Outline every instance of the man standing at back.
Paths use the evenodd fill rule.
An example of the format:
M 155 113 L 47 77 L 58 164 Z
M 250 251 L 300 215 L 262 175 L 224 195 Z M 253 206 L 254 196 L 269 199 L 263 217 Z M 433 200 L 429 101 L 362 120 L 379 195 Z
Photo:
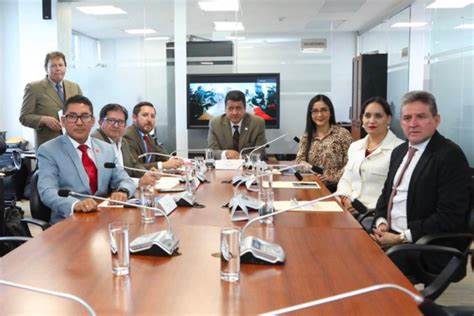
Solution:
M 61 126 L 59 120 L 58 113 L 62 108 L 65 101 L 68 98 L 75 95 L 82 95 L 82 92 L 78 84 L 70 81 L 64 80 L 67 66 L 66 60 L 64 54 L 56 51 L 47 54 L 45 58 L 44 67 L 47 74 L 46 78 L 39 81 L 28 83 L 25 88 L 21 113 L 19 119 L 22 125 L 33 128 L 35 132 L 36 149 L 43 143 L 60 135 L 61 135 Z
M 184 162 L 180 159 L 167 157 L 167 152 L 158 142 L 155 135 L 150 134 L 154 130 L 156 121 L 156 111 L 153 105 L 149 102 L 140 102 L 133 108 L 133 124 L 126 129 L 125 138 L 129 144 L 133 160 L 139 161 L 143 161 L 144 165 L 147 169 L 156 168 L 160 170 L 165 169 L 172 169 L 179 168 Z M 147 153 L 152 153 L 141 158 L 139 156 Z M 156 154 L 162 154 L 162 156 Z
M 415 242 L 422 237 L 429 234 L 463 232 L 466 228 L 466 219 L 469 202 L 469 170 L 466 158 L 459 146 L 442 136 L 437 130 L 440 120 L 434 95 L 424 91 L 413 91 L 408 93 L 402 98 L 401 113 L 401 125 L 407 141 L 394 149 L 391 158 L 388 175 L 381 195 L 378 200 L 375 214 L 376 226 L 372 238 L 383 247 L 387 247 L 406 242 Z M 439 256 L 428 255 L 423 257 L 427 267 L 434 272 L 439 272 L 450 258 L 446 258 Z M 414 275 L 412 259 L 407 256 L 394 261 L 398 266 L 408 277 Z
M 208 147 L 214 150 L 217 156 L 219 156 L 223 159 L 239 159 L 241 150 L 247 147 L 252 147 L 262 145 L 266 143 L 265 132 L 265 123 L 263 119 L 250 114 L 246 112 L 246 104 L 245 95 L 240 91 L 234 90 L 228 92 L 225 98 L 225 114 L 212 119 L 209 124 L 208 143 Z
M 98 204 L 94 199 L 88 198 L 82 200 L 72 197 L 58 197 L 58 189 L 65 189 L 84 194 L 103 196 L 111 194 L 111 198 L 116 200 L 125 201 L 134 194 L 136 187 L 132 180 L 122 168 L 106 169 L 103 163 L 110 162 L 118 163 L 117 157 L 111 144 L 106 143 L 97 139 L 90 137 L 90 131 L 95 122 L 92 104 L 85 96 L 75 96 L 68 99 L 63 108 L 64 115 L 60 118 L 66 131 L 66 135 L 62 135 L 41 145 L 37 151 L 39 172 L 38 183 L 38 189 L 41 200 L 52 212 L 50 220 L 53 224 L 70 216 L 74 212 L 88 212 L 96 210 Z

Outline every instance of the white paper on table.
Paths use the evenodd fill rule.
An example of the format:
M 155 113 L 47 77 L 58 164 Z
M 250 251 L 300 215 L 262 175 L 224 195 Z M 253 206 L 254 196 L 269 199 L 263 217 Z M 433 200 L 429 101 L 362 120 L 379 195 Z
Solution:
M 104 201 L 98 205 L 98 208 L 123 208 L 124 206 L 125 205 L 110 204 L 112 203 L 108 200 L 106 200 Z
M 320 187 L 318 183 L 314 181 L 272 181 L 272 187 L 275 188 L 280 188 L 299 189 L 320 189 Z M 268 182 L 264 180 L 263 185 L 266 188 L 268 188 Z
M 168 190 L 173 188 L 178 185 L 179 185 L 179 178 L 175 177 L 161 177 L 157 182 L 155 185 L 155 189 L 160 190 Z
M 243 165 L 244 161 L 243 159 L 221 159 L 215 161 L 215 166 L 216 170 L 236 170 L 240 168 Z
M 302 207 L 298 208 L 294 201 L 275 201 L 274 206 L 275 210 L 279 210 L 286 209 L 293 206 L 296 208 L 291 211 L 301 212 L 299 211 L 308 212 L 343 212 L 343 210 L 336 201 L 326 201 L 316 202 L 315 204 Z M 305 203 L 305 201 L 300 201 L 299 204 Z

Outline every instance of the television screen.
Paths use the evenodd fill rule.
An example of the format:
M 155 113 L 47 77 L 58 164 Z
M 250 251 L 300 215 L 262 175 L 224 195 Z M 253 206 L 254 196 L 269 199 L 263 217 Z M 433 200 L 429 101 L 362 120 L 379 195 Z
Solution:
M 245 94 L 246 100 L 246 111 L 264 119 L 267 128 L 279 128 L 280 99 L 279 96 L 279 74 L 201 74 L 199 75 L 188 75 L 188 128 L 207 128 L 209 122 L 213 117 L 221 115 L 225 112 L 225 97 L 228 91 L 235 90 L 240 90 Z

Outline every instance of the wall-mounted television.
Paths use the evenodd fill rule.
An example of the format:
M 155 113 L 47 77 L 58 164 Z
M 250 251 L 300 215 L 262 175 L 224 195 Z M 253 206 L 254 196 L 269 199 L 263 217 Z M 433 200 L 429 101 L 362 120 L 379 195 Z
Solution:
M 237 74 L 231 74 L 195 74 L 187 76 L 187 106 L 188 116 L 187 125 L 189 129 L 204 128 L 208 128 L 208 123 L 213 117 L 221 115 L 225 112 L 225 97 L 228 91 L 233 90 L 240 90 L 246 95 L 246 111 L 264 119 L 266 128 L 275 129 L 279 129 L 280 117 L 280 77 L 278 73 L 271 73 Z

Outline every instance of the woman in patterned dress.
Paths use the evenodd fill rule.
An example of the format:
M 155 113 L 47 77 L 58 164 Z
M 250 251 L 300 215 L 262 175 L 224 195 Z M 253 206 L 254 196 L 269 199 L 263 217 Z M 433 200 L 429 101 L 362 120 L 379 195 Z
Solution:
M 352 141 L 351 134 L 345 128 L 336 125 L 335 113 L 333 105 L 330 99 L 324 95 L 317 95 L 310 100 L 308 105 L 306 119 L 306 127 L 305 132 L 301 140 L 296 159 L 296 163 L 306 163 L 309 167 L 316 166 L 322 169 L 323 173 L 319 175 L 320 180 L 324 182 L 330 191 L 335 191 L 338 182 L 343 173 L 343 169 L 347 162 L 347 151 Z

